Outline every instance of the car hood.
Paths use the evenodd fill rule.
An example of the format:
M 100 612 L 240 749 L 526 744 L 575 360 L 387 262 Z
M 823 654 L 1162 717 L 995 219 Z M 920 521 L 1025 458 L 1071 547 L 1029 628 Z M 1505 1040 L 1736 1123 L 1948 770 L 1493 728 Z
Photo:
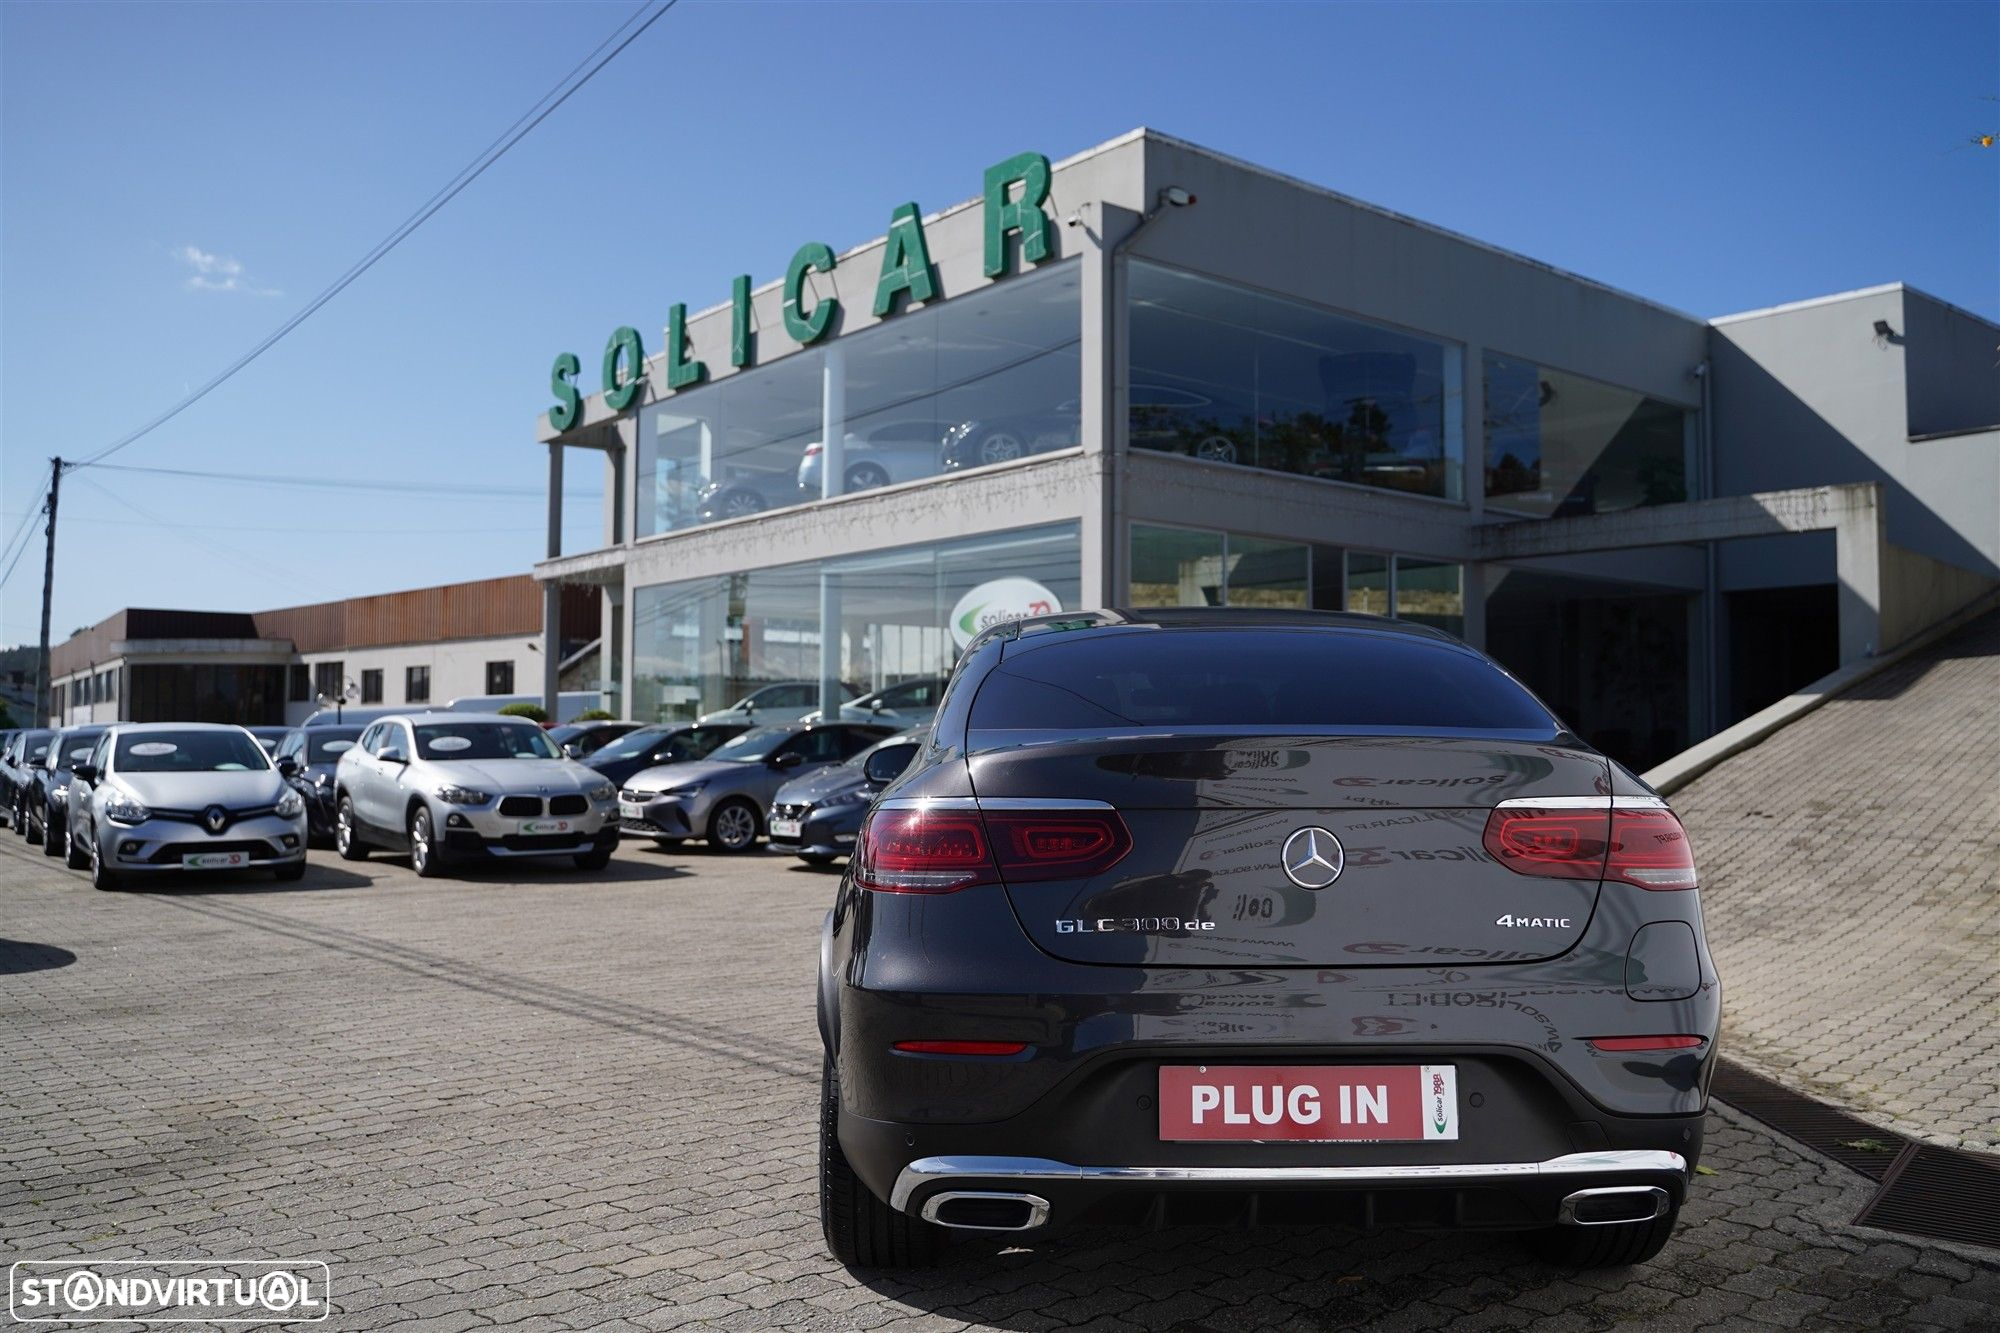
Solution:
M 866 785 L 866 779 L 859 770 L 837 765 L 789 781 L 780 788 L 773 799 L 778 803 L 812 805 L 858 790 Z
M 660 791 L 677 788 L 697 781 L 737 782 L 762 769 L 762 761 L 696 760 L 656 766 L 645 769 L 628 778 L 623 785 L 631 790 Z
M 425 761 L 421 780 L 434 785 L 452 784 L 500 794 L 555 794 L 586 791 L 604 782 L 603 776 L 573 760 L 503 759 L 485 760 Z
M 155 809 L 202 809 L 214 803 L 235 809 L 276 803 L 289 789 L 274 769 L 199 773 L 116 773 L 109 784 L 127 791 L 141 803 Z

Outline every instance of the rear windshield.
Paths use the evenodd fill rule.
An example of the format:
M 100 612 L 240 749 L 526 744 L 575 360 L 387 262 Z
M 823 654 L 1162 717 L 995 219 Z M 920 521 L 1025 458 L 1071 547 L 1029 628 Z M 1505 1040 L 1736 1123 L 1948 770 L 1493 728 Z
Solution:
M 70 771 L 75 764 L 87 762 L 103 729 L 81 732 L 67 733 L 46 760 L 46 766 L 63 771 Z
M 338 762 L 339 755 L 354 747 L 360 732 L 359 728 L 310 729 L 307 733 L 307 763 L 333 765 Z
M 552 759 L 560 757 L 543 730 L 533 723 L 468 722 L 418 725 L 415 730 L 420 757 L 426 760 L 443 761 L 512 759 Z
M 118 771 L 126 773 L 157 772 L 209 772 L 266 770 L 271 766 L 259 741 L 240 731 L 141 732 L 117 738 L 114 761 Z
M 973 729 L 1099 729 L 1107 726 L 1252 728 L 1347 727 L 1547 732 L 1559 726 L 1536 700 L 1504 673 L 1459 647 L 1386 633 L 1297 630 L 1173 630 L 1135 632 L 1047 642 L 1045 646 L 1012 651 L 980 686 L 968 720 Z

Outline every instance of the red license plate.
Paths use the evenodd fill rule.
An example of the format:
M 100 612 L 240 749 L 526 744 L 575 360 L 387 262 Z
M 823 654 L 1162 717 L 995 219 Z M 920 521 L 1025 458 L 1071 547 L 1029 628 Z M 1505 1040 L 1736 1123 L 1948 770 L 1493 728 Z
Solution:
M 1161 1066 L 1159 1073 L 1159 1137 L 1166 1141 L 1405 1141 L 1458 1139 L 1458 1113 L 1454 1066 L 1204 1066 Z

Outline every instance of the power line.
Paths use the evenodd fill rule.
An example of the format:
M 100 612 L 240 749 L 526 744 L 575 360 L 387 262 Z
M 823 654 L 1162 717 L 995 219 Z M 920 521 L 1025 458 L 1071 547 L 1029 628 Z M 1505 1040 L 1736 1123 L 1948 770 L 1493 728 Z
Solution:
M 29 544 L 27 539 L 30 532 L 33 518 L 42 513 L 48 492 L 44 489 L 40 498 L 23 517 L 14 534 L 4 547 L 0 547 L 0 560 L 6 560 L 5 574 L 0 574 L 0 587 L 4 587 Z M 12 552 L 11 558 L 7 553 Z
M 248 485 L 287 487 L 308 489 L 413 494 L 432 499 L 481 498 L 546 500 L 546 492 L 535 488 L 484 486 L 457 481 L 401 482 L 295 475 L 231 473 L 191 469 L 109 464 L 99 464 L 99 471 L 179 477 Z M 566 503 L 601 503 L 601 498 L 587 495 L 567 498 Z
M 297 313 L 225 369 L 151 421 L 79 462 L 68 464 L 65 471 L 94 466 L 175 418 L 252 363 L 357 279 L 480 176 L 679 2 L 667 0 L 620 41 L 619 38 L 653 0 L 647 0 L 519 119 L 406 220 Z

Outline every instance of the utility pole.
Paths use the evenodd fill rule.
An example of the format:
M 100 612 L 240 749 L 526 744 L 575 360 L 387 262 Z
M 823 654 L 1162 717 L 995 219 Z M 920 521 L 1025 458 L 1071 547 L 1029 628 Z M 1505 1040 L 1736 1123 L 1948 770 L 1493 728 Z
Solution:
M 32 725 L 39 727 L 48 722 L 50 711 L 50 627 L 58 502 L 60 480 L 63 473 L 63 460 L 57 457 L 52 459 L 51 479 L 46 505 L 47 522 L 45 532 L 45 564 L 40 623 L 40 636 L 35 695 L 36 717 Z

